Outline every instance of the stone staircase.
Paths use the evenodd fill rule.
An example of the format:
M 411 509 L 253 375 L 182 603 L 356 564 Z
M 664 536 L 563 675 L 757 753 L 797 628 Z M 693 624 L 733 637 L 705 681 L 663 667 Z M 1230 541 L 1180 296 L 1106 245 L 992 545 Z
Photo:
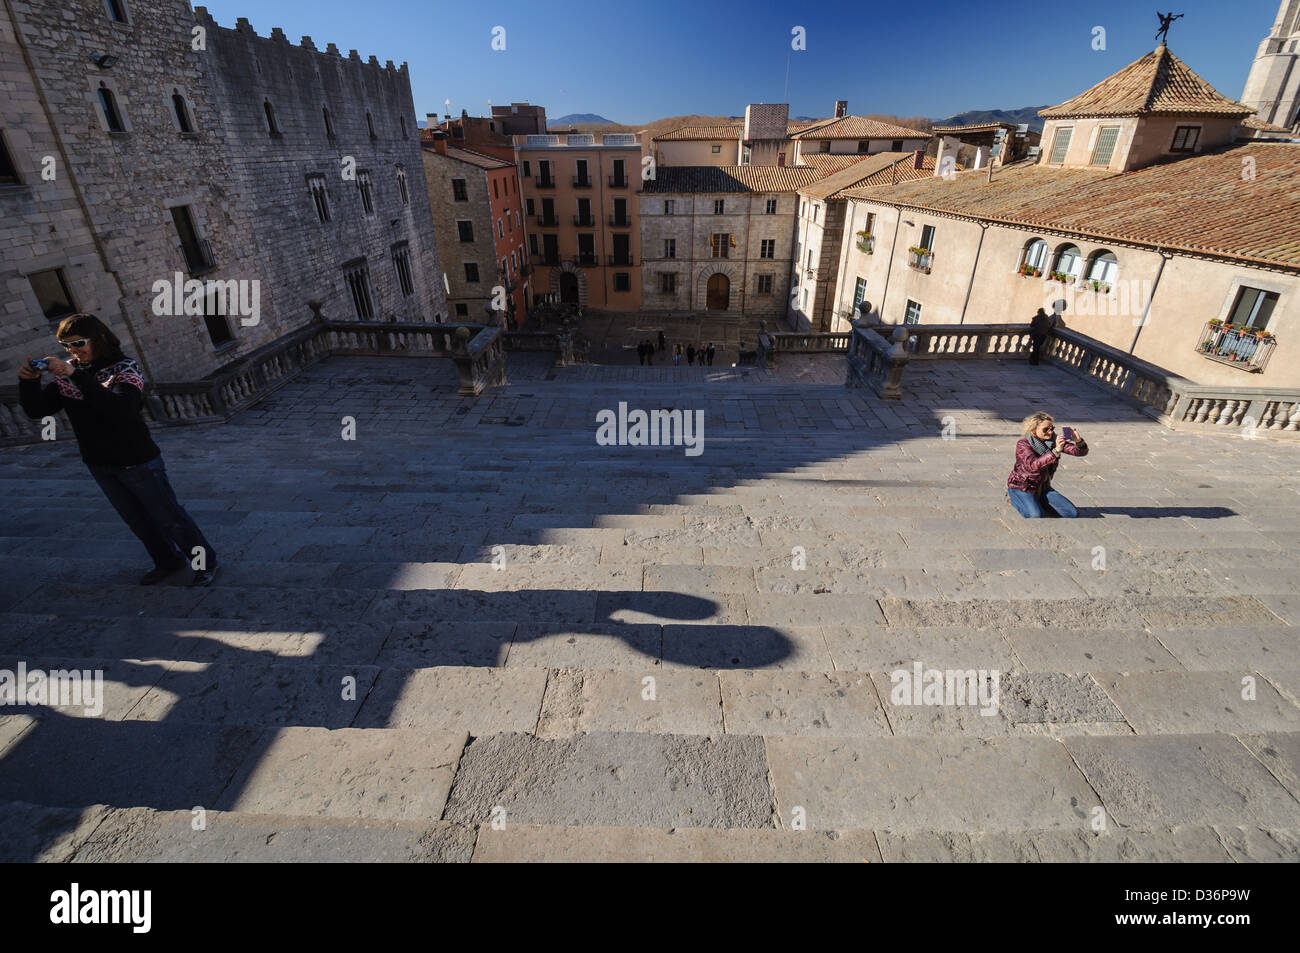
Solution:
M 915 368 L 905 400 L 890 405 L 834 385 L 815 359 L 788 362 L 776 373 L 665 374 L 663 368 L 512 368 L 512 385 L 461 401 L 446 363 L 335 357 L 229 423 L 157 432 L 176 492 L 217 548 L 222 565 L 213 588 L 136 586 L 148 558 L 94 486 L 68 442 L 6 450 L 0 477 L 0 668 L 103 670 L 104 708 L 0 707 L 0 858 L 7 860 L 1295 860 L 1300 854 L 1299 447 L 1166 430 L 1054 368 L 988 363 Z M 1043 406 L 1085 433 L 1093 454 L 1064 462 L 1056 484 L 1082 509 L 1079 521 L 1022 521 L 1002 498 L 1020 417 Z M 622 402 L 633 408 L 705 409 L 705 449 L 596 446 L 595 412 Z M 1000 700 L 990 716 L 971 704 L 903 704 L 890 675 L 920 668 L 996 673 Z M 340 439 L 343 417 L 355 419 L 356 440 Z

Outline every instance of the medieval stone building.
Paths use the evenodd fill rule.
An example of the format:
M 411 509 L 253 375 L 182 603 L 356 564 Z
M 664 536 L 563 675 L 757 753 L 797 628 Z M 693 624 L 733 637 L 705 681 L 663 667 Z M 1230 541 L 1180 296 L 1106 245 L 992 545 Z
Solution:
M 315 47 L 309 36 L 294 46 L 278 28 L 261 38 L 243 18 L 230 30 L 182 0 L 74 0 L 58 5 L 10 5 L 0 9 L 0 56 L 10 91 L 0 103 L 0 318 L 0 356 L 11 369 L 25 354 L 51 354 L 57 319 L 75 311 L 94 311 L 107 321 L 154 380 L 202 378 L 312 320 L 314 302 L 328 319 L 438 321 L 447 315 L 407 68 Z

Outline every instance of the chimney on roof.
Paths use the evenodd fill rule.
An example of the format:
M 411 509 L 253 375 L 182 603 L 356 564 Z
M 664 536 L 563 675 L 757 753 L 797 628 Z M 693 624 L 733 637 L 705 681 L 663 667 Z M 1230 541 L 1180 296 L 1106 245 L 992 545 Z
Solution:
M 445 132 L 437 131 L 432 134 L 432 140 L 434 149 L 438 154 L 446 156 L 447 152 L 447 136 Z
M 834 114 L 835 118 L 843 118 L 847 116 L 847 100 L 836 100 Z
M 925 156 L 924 150 L 916 150 L 913 154 L 912 168 L 919 171 L 923 169 L 924 156 Z
M 467 109 L 462 109 L 461 117 L 464 118 L 468 118 L 468 116 Z

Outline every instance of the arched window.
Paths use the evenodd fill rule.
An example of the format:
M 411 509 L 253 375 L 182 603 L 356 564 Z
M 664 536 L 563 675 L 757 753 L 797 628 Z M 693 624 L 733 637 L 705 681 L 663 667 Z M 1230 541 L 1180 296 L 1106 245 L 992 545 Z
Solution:
M 178 90 L 174 89 L 171 99 L 177 123 L 182 133 L 190 133 L 195 131 L 191 120 L 188 106 L 184 97 Z
M 1035 238 L 1026 245 L 1021 269 L 1022 273 L 1042 272 L 1046 270 L 1049 253 L 1049 247 L 1043 239 Z
M 264 110 L 269 134 L 273 136 L 280 134 L 276 121 L 273 107 L 268 100 L 264 100 Z
M 1112 253 L 1104 250 L 1095 253 L 1091 259 L 1087 275 L 1087 280 L 1100 282 L 1112 287 L 1117 281 L 1118 266 L 1117 257 Z
M 366 113 L 366 119 L 368 127 L 369 135 L 372 140 L 377 138 L 371 114 L 368 110 Z
M 101 81 L 97 90 L 99 99 L 109 130 L 113 132 L 121 132 L 125 131 L 120 111 L 117 104 L 115 95 L 112 89 L 108 88 L 107 84 Z
M 1055 267 L 1052 271 L 1074 277 L 1078 277 L 1081 261 L 1081 256 L 1079 248 L 1071 243 L 1061 247 L 1057 253 Z
M 330 139 L 334 139 L 335 135 L 329 111 L 327 107 L 322 108 L 324 124 L 327 136 Z

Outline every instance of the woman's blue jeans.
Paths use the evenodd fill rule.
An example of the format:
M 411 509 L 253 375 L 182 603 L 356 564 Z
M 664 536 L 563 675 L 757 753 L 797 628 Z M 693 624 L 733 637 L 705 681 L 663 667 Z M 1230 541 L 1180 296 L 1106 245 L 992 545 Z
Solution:
M 149 462 L 129 467 L 88 464 L 90 472 L 116 510 L 130 529 L 142 542 L 158 568 L 177 568 L 192 561 L 195 547 L 203 547 L 206 569 L 213 569 L 217 563 L 215 552 L 196 524 L 178 501 L 167 477 L 163 459 L 160 455 Z
M 1017 511 L 1025 518 L 1043 518 L 1047 517 L 1076 518 L 1079 512 L 1070 501 L 1057 491 L 1050 489 L 1042 496 L 1036 496 L 1028 492 L 1013 488 L 1007 488 L 1010 501 Z

